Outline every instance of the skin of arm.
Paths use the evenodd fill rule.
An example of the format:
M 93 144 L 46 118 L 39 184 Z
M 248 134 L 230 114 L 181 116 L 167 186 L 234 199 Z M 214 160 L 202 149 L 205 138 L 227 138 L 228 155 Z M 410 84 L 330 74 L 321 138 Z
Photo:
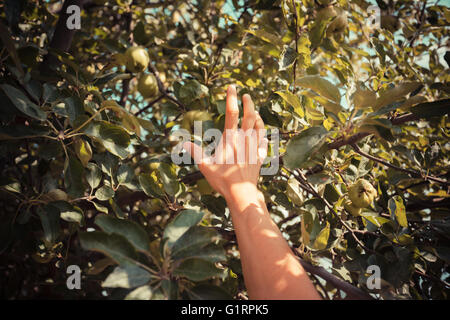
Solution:
M 319 295 L 307 274 L 283 237 L 278 227 L 272 220 L 265 204 L 264 196 L 257 186 L 261 165 L 267 153 L 268 142 L 266 138 L 263 120 L 255 110 L 253 102 L 248 94 L 243 95 L 243 104 L 244 114 L 241 124 L 241 130 L 238 130 L 239 112 L 236 90 L 234 86 L 229 86 L 227 92 L 225 128 L 222 138 L 217 147 L 214 156 L 206 156 L 201 147 L 190 142 L 186 142 L 183 146 L 191 155 L 206 179 L 215 190 L 224 196 L 229 208 L 235 230 L 240 253 L 245 284 L 250 298 L 258 300 L 269 299 L 277 300 L 310 299 L 320 299 Z M 245 155 L 239 158 L 238 154 Z

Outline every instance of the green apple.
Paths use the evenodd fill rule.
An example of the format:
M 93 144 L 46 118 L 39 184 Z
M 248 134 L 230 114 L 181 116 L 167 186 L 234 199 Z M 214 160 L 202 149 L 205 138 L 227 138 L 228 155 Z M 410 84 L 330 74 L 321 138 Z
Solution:
M 344 209 L 348 212 L 353 216 L 356 217 L 360 215 L 361 209 L 353 205 L 352 201 L 347 199 L 344 203 Z
M 373 201 L 377 195 L 377 192 L 373 186 L 368 181 L 363 179 L 358 179 L 353 185 L 349 187 L 349 198 L 354 206 L 358 208 L 365 208 L 369 206 Z
M 210 113 L 206 111 L 196 110 L 191 110 L 193 111 L 188 111 L 184 116 L 181 125 L 182 128 L 187 130 L 192 133 L 193 133 L 194 129 L 194 121 L 207 121 L 212 120 L 212 117 Z
M 145 99 L 155 97 L 158 93 L 158 86 L 156 78 L 153 74 L 144 74 L 139 78 L 138 83 L 138 90 L 139 92 Z
M 140 46 L 134 46 L 127 49 L 125 54 L 126 66 L 128 70 L 134 73 L 141 72 L 145 70 L 148 66 L 150 59 L 148 53 L 144 47 Z

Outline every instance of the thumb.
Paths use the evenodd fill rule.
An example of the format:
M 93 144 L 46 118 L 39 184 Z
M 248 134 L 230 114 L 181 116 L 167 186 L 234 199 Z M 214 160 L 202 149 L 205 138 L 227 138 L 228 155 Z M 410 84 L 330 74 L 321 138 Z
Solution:
M 201 164 L 203 159 L 203 152 L 202 147 L 198 145 L 191 142 L 185 142 L 183 145 L 183 149 L 185 149 L 191 156 L 194 160 L 195 164 Z

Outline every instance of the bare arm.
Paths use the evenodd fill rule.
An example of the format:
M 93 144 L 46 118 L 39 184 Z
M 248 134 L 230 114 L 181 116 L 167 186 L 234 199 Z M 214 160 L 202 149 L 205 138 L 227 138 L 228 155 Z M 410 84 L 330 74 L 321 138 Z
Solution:
M 255 112 L 253 103 L 249 95 L 243 96 L 244 113 L 241 128 L 244 132 L 237 130 L 239 116 L 236 91 L 234 87 L 230 86 L 227 93 L 227 101 L 225 127 L 224 134 L 213 158 L 205 156 L 200 147 L 191 143 L 185 143 L 184 148 L 190 152 L 199 168 L 213 188 L 224 196 L 230 210 L 235 229 L 240 253 L 245 283 L 251 299 L 321 299 L 308 276 L 283 237 L 278 227 L 272 220 L 266 206 L 263 194 L 257 189 L 257 183 L 261 166 L 267 152 L 267 140 L 265 136 L 264 124 L 259 115 Z M 243 140 L 239 140 L 241 134 L 245 134 L 246 130 L 248 135 Z M 244 160 L 239 160 L 238 153 L 245 154 Z M 254 156 L 250 150 L 256 150 L 258 155 Z M 231 165 L 227 160 L 231 158 L 235 161 Z M 252 144 L 256 144 L 256 148 L 251 148 Z

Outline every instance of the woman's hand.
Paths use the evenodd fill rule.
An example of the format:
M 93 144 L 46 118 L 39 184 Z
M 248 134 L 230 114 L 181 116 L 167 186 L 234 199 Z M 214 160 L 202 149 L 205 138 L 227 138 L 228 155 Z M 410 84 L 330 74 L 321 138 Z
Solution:
M 253 103 L 249 95 L 243 95 L 244 116 L 242 122 L 241 130 L 238 130 L 239 112 L 235 87 L 229 86 L 227 94 L 225 128 L 214 156 L 206 156 L 201 147 L 189 142 L 184 143 L 183 147 L 192 155 L 200 170 L 213 188 L 224 196 L 230 210 L 239 248 L 244 278 L 250 299 L 320 299 L 319 295 L 275 223 L 272 220 L 266 206 L 263 195 L 257 188 L 257 183 L 262 163 L 267 153 L 268 142 L 265 136 L 264 124 L 259 115 L 255 112 Z
M 244 115 L 242 121 L 241 129 L 238 129 L 239 115 L 238 102 L 235 86 L 229 86 L 227 92 L 225 123 L 224 131 L 213 156 L 207 156 L 201 146 L 199 146 L 191 142 L 184 143 L 183 148 L 189 152 L 202 173 L 213 188 L 227 199 L 237 192 L 244 190 L 256 192 L 256 188 L 261 166 L 267 154 L 268 141 L 265 137 L 264 122 L 256 111 L 250 95 L 246 94 L 243 97 L 243 103 Z

